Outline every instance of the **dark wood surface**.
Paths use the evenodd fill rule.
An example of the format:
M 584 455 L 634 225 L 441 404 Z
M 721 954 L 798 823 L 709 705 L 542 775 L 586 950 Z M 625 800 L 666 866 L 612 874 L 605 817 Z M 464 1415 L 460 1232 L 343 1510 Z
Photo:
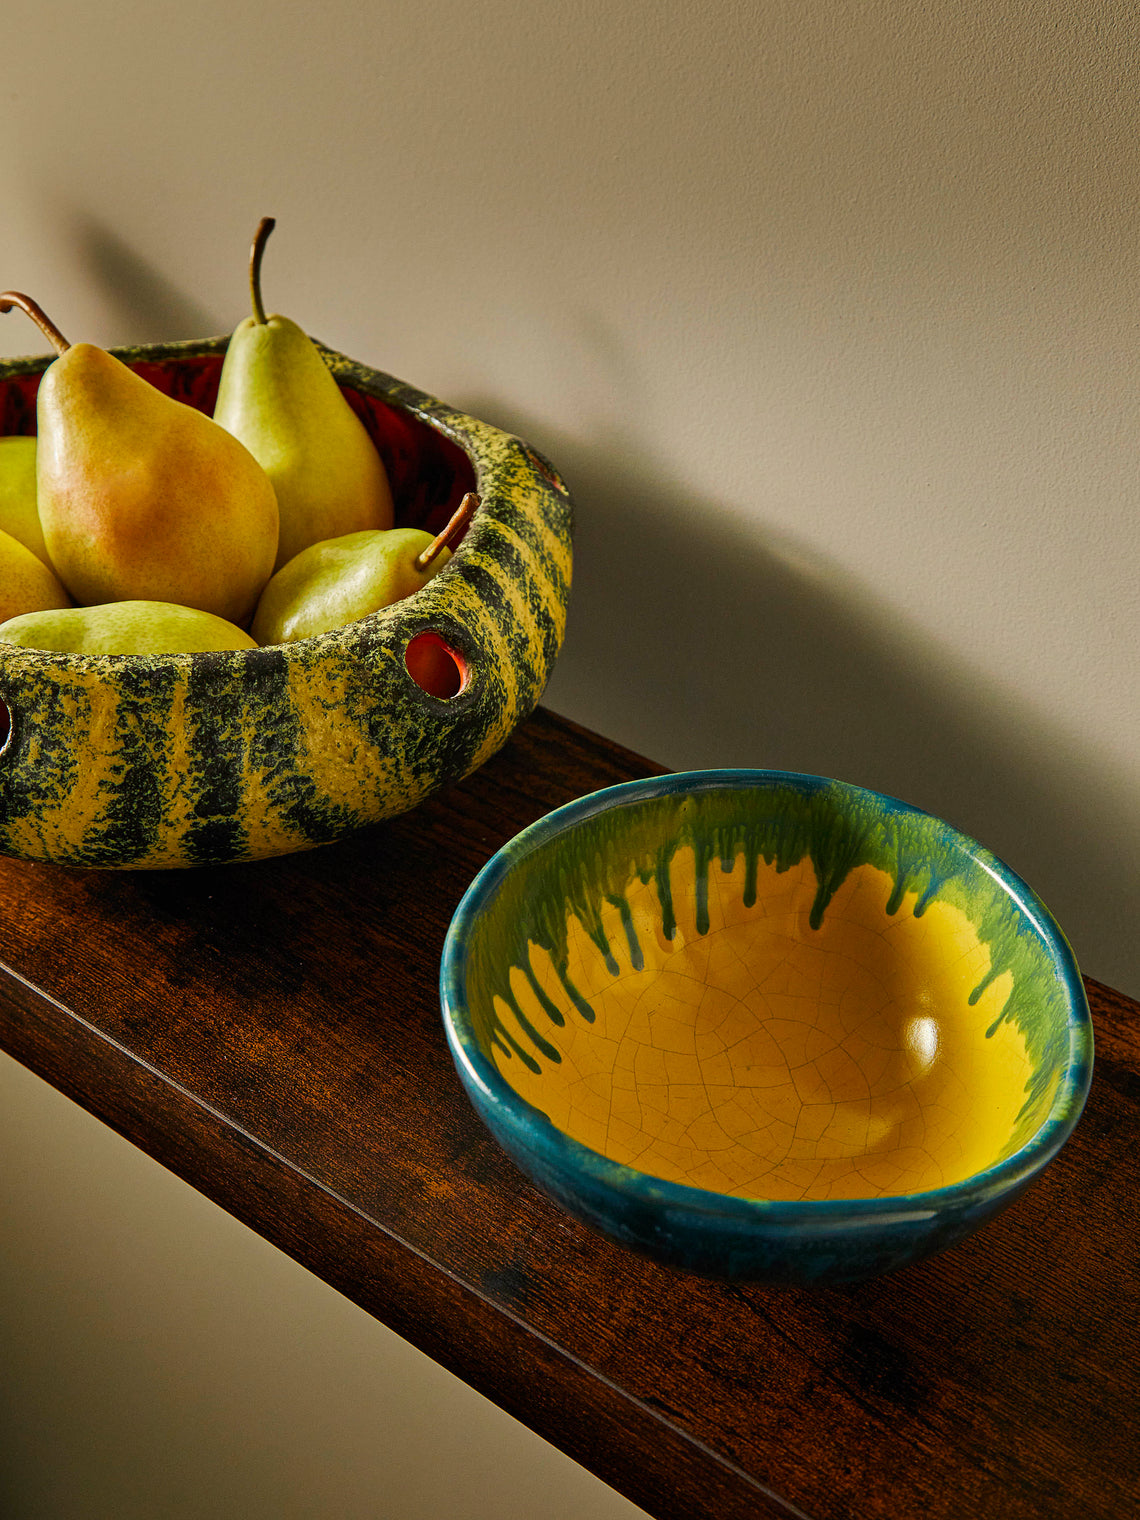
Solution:
M 703 1282 L 641 1261 L 568 1218 L 527 1183 L 481 1127 L 456 1080 L 440 1025 L 436 975 L 446 926 L 468 881 L 497 847 L 524 825 L 570 797 L 659 768 L 542 711 L 477 775 L 405 817 L 318 852 L 216 871 L 99 874 L 0 860 L 0 1046 L 654 1515 L 689 1520 L 806 1514 L 816 1520 L 885 1516 L 1009 1520 L 1132 1515 L 1140 1506 L 1140 1004 L 1090 982 L 1097 1041 L 1096 1075 L 1085 1114 L 1072 1141 L 1025 1198 L 959 1248 L 898 1274 L 841 1290 L 776 1291 Z

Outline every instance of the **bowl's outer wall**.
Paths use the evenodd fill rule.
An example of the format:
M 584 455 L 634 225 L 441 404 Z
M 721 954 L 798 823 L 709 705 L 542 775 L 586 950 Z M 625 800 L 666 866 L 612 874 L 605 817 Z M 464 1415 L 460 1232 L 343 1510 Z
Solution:
M 902 1198 L 897 1209 L 871 1213 L 804 1207 L 793 1221 L 788 1211 L 774 1210 L 769 1222 L 760 1207 L 734 1217 L 715 1208 L 688 1207 L 623 1189 L 616 1166 L 613 1182 L 580 1167 L 574 1156 L 574 1147 L 537 1112 L 522 1117 L 494 1102 L 480 1086 L 465 1081 L 468 1094 L 487 1128 L 527 1176 L 560 1206 L 615 1241 L 662 1264 L 713 1278 L 778 1286 L 826 1285 L 854 1282 L 902 1268 L 960 1242 L 1017 1199 L 1041 1169 L 1028 1173 L 1012 1187 L 998 1187 L 950 1208 L 910 1208 Z
M 10 712 L 10 732 L 0 756 L 0 852 L 79 866 L 126 868 L 179 867 L 265 857 L 317 845 L 415 806 L 429 793 L 470 773 L 494 753 L 539 700 L 563 640 L 571 574 L 572 510 L 568 491 L 552 467 L 519 439 L 464 415 L 398 381 L 325 350 L 340 385 L 420 420 L 462 450 L 483 503 L 448 566 L 412 598 L 346 627 L 297 644 L 210 654 L 111 658 L 53 654 L 0 644 L 0 699 Z M 410 640 L 427 629 L 439 634 L 468 667 L 466 685 L 449 701 L 428 695 L 409 677 L 403 655 Z M 128 364 L 174 370 L 225 352 L 226 339 L 114 351 Z M 49 359 L 0 363 L 0 394 L 8 385 L 7 431 L 30 431 L 12 412 Z

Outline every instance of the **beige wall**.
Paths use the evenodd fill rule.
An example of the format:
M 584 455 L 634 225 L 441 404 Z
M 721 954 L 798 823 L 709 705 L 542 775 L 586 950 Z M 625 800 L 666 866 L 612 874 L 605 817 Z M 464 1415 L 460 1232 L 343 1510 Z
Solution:
M 1140 939 L 1131 929 L 1140 880 L 1140 634 L 1137 26 L 1132 5 L 1041 0 L 827 3 L 816 0 L 488 0 L 484 3 L 145 3 L 44 0 L 6 28 L 0 113 L 1 282 L 36 294 L 68 334 L 106 343 L 225 332 L 244 314 L 246 245 L 261 214 L 279 218 L 265 268 L 267 299 L 335 346 L 517 430 L 548 450 L 576 488 L 581 517 L 573 625 L 549 702 L 676 767 L 739 764 L 819 771 L 890 791 L 947 816 L 1005 856 L 1051 903 L 1089 972 L 1140 993 Z M 37 336 L 17 313 L 0 322 L 3 350 L 34 351 Z
M 1138 79 L 1135 7 L 1064 0 L 608 0 L 496 0 L 140 3 L 43 0 L 8 18 L 0 67 L 0 283 L 36 294 L 70 336 L 110 343 L 224 332 L 244 314 L 246 245 L 261 214 L 279 218 L 264 270 L 268 301 L 333 345 L 532 438 L 569 476 L 579 503 L 579 549 L 571 632 L 548 702 L 673 766 L 760 765 L 823 772 L 892 792 L 946 816 L 999 852 L 1045 896 L 1090 973 L 1140 994 L 1140 683 Z M 35 350 L 35 335 L 15 313 L 0 322 L 3 352 Z
M 11 1060 L 0 1053 L 0 1512 L 5 1520 L 645 1520 L 640 1510 Z

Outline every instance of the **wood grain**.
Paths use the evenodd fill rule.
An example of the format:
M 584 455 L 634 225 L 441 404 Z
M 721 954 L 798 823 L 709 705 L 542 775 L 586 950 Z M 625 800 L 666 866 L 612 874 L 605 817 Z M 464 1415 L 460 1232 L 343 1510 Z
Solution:
M 1140 1005 L 1089 982 L 1097 1039 L 1097 1069 L 1086 1113 L 1069 1146 L 1023 1199 L 963 1246 L 904 1272 L 850 1288 L 799 1292 L 730 1287 L 668 1272 L 602 1240 L 535 1193 L 480 1126 L 453 1073 L 439 1018 L 436 974 L 446 926 L 468 882 L 489 856 L 522 826 L 573 796 L 661 768 L 541 710 L 481 772 L 409 815 L 322 850 L 253 865 L 187 872 L 88 873 L 0 859 L 0 1045 L 196 1187 L 652 1513 L 662 1517 L 979 1517 L 1122 1516 L 1140 1505 Z

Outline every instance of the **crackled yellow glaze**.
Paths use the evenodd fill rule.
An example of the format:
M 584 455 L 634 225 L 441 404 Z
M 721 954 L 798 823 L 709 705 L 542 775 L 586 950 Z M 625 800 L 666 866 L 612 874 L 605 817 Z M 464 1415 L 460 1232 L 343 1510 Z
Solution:
M 869 863 L 853 868 L 833 896 L 818 927 L 810 925 L 820 886 L 810 857 L 784 871 L 760 861 L 754 902 L 746 906 L 745 858 L 708 870 L 707 933 L 697 929 L 694 851 L 687 846 L 674 855 L 668 871 L 677 924 L 672 941 L 664 935 L 658 886 L 635 876 L 601 910 L 608 957 L 574 914 L 569 919 L 566 974 L 560 974 L 546 949 L 530 944 L 528 966 L 509 973 L 515 1010 L 497 996 L 495 1015 L 534 1057 L 525 1063 L 500 1044 L 493 1051 L 498 1070 L 517 1092 L 573 1138 L 615 1160 L 667 1180 L 739 1196 L 779 1199 L 868 1197 L 917 1192 L 960 1180 L 998 1160 L 1015 1133 L 1033 1068 L 1018 1023 L 1001 1017 L 1014 981 L 1008 969 L 987 982 L 992 954 L 960 907 L 934 899 L 915 912 L 919 894 L 908 890 L 894 913 L 886 909 L 897 883 Z M 590 1023 L 567 993 L 567 980 L 596 1016 Z

